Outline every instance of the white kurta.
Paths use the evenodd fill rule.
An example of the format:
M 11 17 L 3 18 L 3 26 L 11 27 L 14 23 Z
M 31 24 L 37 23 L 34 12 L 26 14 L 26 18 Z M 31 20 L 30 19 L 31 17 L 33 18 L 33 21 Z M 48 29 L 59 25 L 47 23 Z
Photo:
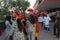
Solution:
M 44 23 L 45 27 L 49 27 L 49 21 L 51 20 L 49 16 L 45 17 L 44 18 Z

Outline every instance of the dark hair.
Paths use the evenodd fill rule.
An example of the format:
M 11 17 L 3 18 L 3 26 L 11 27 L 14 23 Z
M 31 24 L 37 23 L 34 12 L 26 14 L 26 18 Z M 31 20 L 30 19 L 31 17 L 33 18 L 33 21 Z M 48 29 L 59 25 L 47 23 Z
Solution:
M 23 26 L 20 19 L 17 19 L 17 23 L 19 31 L 22 31 L 23 27 Z
M 27 22 L 26 15 L 24 13 L 22 16 L 22 20 L 23 18 L 24 20 L 23 22 L 24 26 L 26 26 L 26 20 Z
M 11 18 L 12 17 L 8 15 L 7 17 L 6 15 L 5 21 L 9 21 L 9 22 L 12 26 Z
M 5 20 L 11 21 L 9 20 L 11 20 L 11 16 L 6 16 Z
M 36 21 L 36 20 L 34 16 L 35 15 L 30 14 L 29 22 L 30 21 L 33 25 Z
M 23 9 L 18 9 L 21 11 Z

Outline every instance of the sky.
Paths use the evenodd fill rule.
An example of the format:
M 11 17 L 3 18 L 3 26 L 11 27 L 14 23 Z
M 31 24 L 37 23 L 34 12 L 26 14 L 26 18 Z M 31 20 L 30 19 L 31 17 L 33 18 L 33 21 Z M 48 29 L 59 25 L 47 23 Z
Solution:
M 34 5 L 36 1 L 36 0 L 27 0 L 30 2 L 30 6 L 32 9 Z

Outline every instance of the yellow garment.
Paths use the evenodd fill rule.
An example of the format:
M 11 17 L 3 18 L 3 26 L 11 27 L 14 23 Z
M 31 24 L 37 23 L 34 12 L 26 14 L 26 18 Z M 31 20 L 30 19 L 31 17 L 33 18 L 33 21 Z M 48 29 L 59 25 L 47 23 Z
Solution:
M 38 35 L 38 33 L 36 31 L 36 24 L 34 24 L 34 37 L 37 37 Z

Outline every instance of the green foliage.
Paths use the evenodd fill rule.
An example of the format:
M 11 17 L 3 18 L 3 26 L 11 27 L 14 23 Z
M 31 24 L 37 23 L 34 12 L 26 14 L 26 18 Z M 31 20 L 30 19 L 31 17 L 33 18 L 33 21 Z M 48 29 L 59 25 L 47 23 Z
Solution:
M 7 7 L 5 3 L 5 6 L 1 9 L 0 10 L 0 16 L 2 14 L 6 14 L 8 10 L 8 8 L 9 6 L 13 7 L 20 6 L 18 7 L 22 7 L 23 13 L 25 13 L 25 11 L 29 5 L 29 2 L 23 0 L 19 0 L 15 1 L 9 0 L 9 4 Z M 6 0 L 3 1 L 6 3 Z M 0 4 L 0 6 L 1 6 L 1 5 Z
M 11 1 L 10 0 L 9 5 L 13 7 L 17 6 L 17 2 L 13 1 Z
M 28 6 L 29 8 L 30 3 L 27 1 L 22 0 L 19 0 L 15 1 L 10 1 L 10 3 L 12 7 L 16 7 L 17 6 L 22 7 L 23 13 L 25 13 L 25 11 L 27 8 Z
M 3 21 L 4 21 L 4 16 L 2 15 L 0 15 L 0 22 Z
M 25 1 L 23 2 L 22 3 L 22 7 L 21 5 L 23 12 L 23 14 L 29 5 L 29 2 Z
M 40 4 L 42 0 L 39 0 L 39 3 L 37 4 Z
M 1 9 L 0 10 L 0 15 L 3 15 L 7 13 L 8 9 L 5 7 Z

